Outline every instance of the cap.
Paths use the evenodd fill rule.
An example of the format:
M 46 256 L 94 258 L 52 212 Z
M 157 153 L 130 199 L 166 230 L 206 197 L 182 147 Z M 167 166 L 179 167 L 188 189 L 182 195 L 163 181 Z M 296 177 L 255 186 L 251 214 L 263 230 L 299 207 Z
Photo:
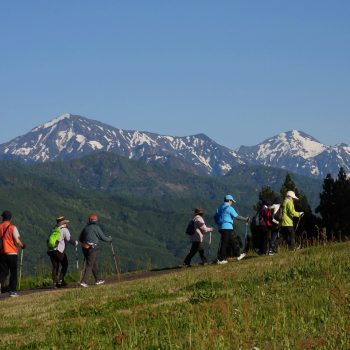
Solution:
M 66 220 L 64 216 L 59 216 L 61 217 L 56 218 L 56 221 L 57 225 L 61 225 L 66 224 L 70 222 L 69 220 Z
M 204 209 L 202 208 L 197 208 L 194 210 L 194 214 L 197 215 L 203 215 L 204 213 Z
M 229 194 L 225 196 L 224 200 L 227 201 L 231 200 L 231 201 L 235 202 L 235 201 L 232 195 Z
M 89 214 L 88 219 L 90 220 L 88 221 L 95 222 L 93 221 L 98 221 L 98 217 L 97 214 L 92 213 L 94 214 Z
M 5 210 L 1 215 L 4 220 L 11 220 L 12 216 L 12 212 L 8 210 Z
M 288 191 L 286 195 L 288 197 L 290 197 L 297 200 L 300 199 L 296 196 L 294 191 Z

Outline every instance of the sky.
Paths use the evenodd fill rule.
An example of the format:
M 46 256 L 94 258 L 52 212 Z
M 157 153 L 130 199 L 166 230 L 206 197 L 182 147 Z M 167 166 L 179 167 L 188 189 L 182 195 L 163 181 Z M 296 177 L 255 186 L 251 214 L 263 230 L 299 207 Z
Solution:
M 204 133 L 220 144 L 235 149 L 242 145 L 254 145 L 278 133 L 295 129 L 305 132 L 328 145 L 350 142 L 350 1 L 300 0 L 115 0 L 0 1 L 0 143 L 6 142 L 64 113 L 76 114 L 100 121 L 121 129 L 147 131 L 165 135 L 181 136 Z

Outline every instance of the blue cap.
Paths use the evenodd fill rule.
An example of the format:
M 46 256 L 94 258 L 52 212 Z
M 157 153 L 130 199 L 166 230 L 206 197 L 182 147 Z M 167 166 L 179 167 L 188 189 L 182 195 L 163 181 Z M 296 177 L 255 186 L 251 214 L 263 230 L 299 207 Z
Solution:
M 232 195 L 228 194 L 230 195 L 226 195 L 224 199 L 226 201 L 230 200 L 234 202 L 235 202 L 235 201 Z

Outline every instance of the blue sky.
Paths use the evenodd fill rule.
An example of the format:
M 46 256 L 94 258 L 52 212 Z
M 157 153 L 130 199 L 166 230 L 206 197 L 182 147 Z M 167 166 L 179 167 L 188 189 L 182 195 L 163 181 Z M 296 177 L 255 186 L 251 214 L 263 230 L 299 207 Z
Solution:
M 326 144 L 350 143 L 350 1 L 297 0 L 291 1 L 180 0 L 68 1 L 0 1 L 0 119 L 1 125 L 0 144 L 25 133 L 34 127 L 66 112 L 77 114 L 124 129 L 133 129 L 170 135 L 181 136 L 203 132 L 222 145 L 233 148 L 243 145 L 252 145 L 280 132 L 296 129 L 306 132 Z

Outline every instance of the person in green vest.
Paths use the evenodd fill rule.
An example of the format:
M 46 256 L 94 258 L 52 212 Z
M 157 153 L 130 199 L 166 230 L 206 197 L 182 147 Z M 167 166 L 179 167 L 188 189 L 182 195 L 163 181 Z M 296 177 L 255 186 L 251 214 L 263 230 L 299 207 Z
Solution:
M 282 236 L 287 243 L 290 250 L 295 250 L 295 232 L 293 224 L 293 219 L 304 216 L 304 212 L 299 212 L 295 211 L 294 204 L 294 200 L 298 200 L 298 198 L 293 191 L 288 191 L 284 200 L 282 204 L 282 212 L 283 210 L 281 225 L 281 229 L 280 231 Z

